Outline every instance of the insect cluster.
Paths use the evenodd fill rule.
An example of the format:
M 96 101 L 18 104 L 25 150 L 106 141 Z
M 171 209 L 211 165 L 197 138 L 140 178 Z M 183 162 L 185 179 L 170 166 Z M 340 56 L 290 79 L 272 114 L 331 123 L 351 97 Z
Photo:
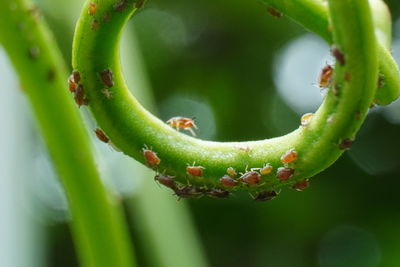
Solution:
M 83 85 L 81 83 L 81 77 L 79 72 L 75 71 L 74 70 L 70 76 L 69 75 L 68 81 L 69 89 L 74 95 L 74 99 L 79 108 L 81 105 L 87 105 L 88 101 L 85 93 Z

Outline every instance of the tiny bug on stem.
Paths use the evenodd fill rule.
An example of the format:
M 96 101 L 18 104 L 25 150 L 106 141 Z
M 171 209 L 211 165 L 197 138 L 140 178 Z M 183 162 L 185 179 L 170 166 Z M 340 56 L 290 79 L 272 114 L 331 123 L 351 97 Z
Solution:
M 268 7 L 267 10 L 268 13 L 272 16 L 276 18 L 280 18 L 284 15 L 279 11 L 277 10 L 272 7 Z
M 333 73 L 333 69 L 332 66 L 328 65 L 326 65 L 322 70 L 320 74 L 318 83 L 320 87 L 326 88 L 327 87 L 330 85 Z
M 109 88 L 113 87 L 114 83 L 113 78 L 113 74 L 111 70 L 109 69 L 105 69 L 100 72 L 100 76 L 101 80 L 105 86 Z
M 118 2 L 113 6 L 114 8 L 117 12 L 121 12 L 126 9 L 128 5 L 128 1 L 126 0 L 121 0 Z
M 87 99 L 85 98 L 85 94 L 83 86 L 80 84 L 79 84 L 76 89 L 74 97 L 76 103 L 79 107 L 83 105 L 87 105 Z
M 281 157 L 280 159 L 282 163 L 287 164 L 293 162 L 297 159 L 298 155 L 298 153 L 293 149 L 289 149 L 291 150 L 286 151 Z
M 351 147 L 354 141 L 355 140 L 353 140 L 349 138 L 344 138 L 346 139 L 342 139 L 339 144 L 339 149 L 343 150 L 348 149 Z
M 339 64 L 343 66 L 344 64 L 345 66 L 345 55 L 343 53 L 338 47 L 334 46 L 332 48 L 332 54 L 335 58 L 338 63 L 339 61 Z
M 290 168 L 280 167 L 277 171 L 277 178 L 282 181 L 286 181 L 294 175 L 295 170 Z
M 174 189 L 175 195 L 176 195 L 180 198 L 198 198 L 203 196 L 205 192 L 205 191 L 200 188 L 199 188 L 192 186 L 185 186 L 178 188 L 178 187 Z
M 312 113 L 307 113 L 303 115 L 300 120 L 301 122 L 301 126 L 303 126 L 304 127 L 309 125 L 311 121 L 314 116 L 314 114 Z
M 177 187 L 176 183 L 172 176 L 162 174 L 158 174 L 153 178 L 161 184 L 171 189 L 175 190 Z
M 263 191 L 265 192 L 261 192 L 257 193 L 255 197 L 253 197 L 253 200 L 258 202 L 262 202 L 271 200 L 275 198 L 278 195 L 276 191 Z
M 293 185 L 292 188 L 296 190 L 297 191 L 302 191 L 309 187 L 310 183 L 309 184 L 309 180 L 302 180 L 304 181 L 300 181 Z
M 153 168 L 160 164 L 161 160 L 160 159 L 157 155 L 156 153 L 149 149 L 143 148 L 142 151 L 145 159 L 148 165 Z
M 209 196 L 217 198 L 225 198 L 229 197 L 230 193 L 231 192 L 221 189 L 212 189 L 206 193 Z
M 95 14 L 97 6 L 96 3 L 92 2 L 90 4 L 89 2 L 88 13 L 89 15 L 93 16 Z
M 262 168 L 260 170 L 260 174 L 263 175 L 267 175 L 271 173 L 273 169 L 273 167 L 271 165 L 267 164 Z
M 236 177 L 237 175 L 237 173 L 234 168 L 230 167 L 228 168 L 227 169 L 227 174 L 231 177 Z
M 68 79 L 69 91 L 72 92 L 76 92 L 77 87 L 78 85 L 74 80 L 74 78 L 72 74 L 71 74 Z
M 247 172 L 240 177 L 240 180 L 245 183 L 249 185 L 254 185 L 258 184 L 261 180 L 261 174 L 255 171 L 250 171 L 248 172 Z
M 197 129 L 197 127 L 193 119 L 184 117 L 176 116 L 178 117 L 173 117 L 166 122 L 168 124 L 172 127 L 174 127 L 178 132 L 181 128 L 182 129 L 189 131 L 193 136 L 196 136 L 195 131 L 194 133 L 193 128 L 196 129 Z
M 224 175 L 224 176 L 219 179 L 221 180 L 219 180 L 222 186 L 227 187 L 233 187 L 237 186 L 238 182 L 238 181 L 234 179 L 230 176 L 228 175 Z
M 199 177 L 203 176 L 204 167 L 200 166 L 188 166 L 186 169 L 186 171 L 189 175 Z
M 96 128 L 95 131 L 95 133 L 98 139 L 103 142 L 105 143 L 109 143 L 110 140 L 106 135 L 100 128 Z

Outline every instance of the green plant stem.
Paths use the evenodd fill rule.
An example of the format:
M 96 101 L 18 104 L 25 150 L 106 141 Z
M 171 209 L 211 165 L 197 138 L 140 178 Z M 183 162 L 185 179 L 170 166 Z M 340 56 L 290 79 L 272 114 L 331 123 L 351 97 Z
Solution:
M 383 80 L 380 84 L 375 96 L 374 103 L 381 105 L 388 105 L 400 96 L 400 71 L 395 61 L 390 53 L 391 41 L 391 18 L 389 10 L 382 0 L 369 0 L 372 8 L 376 35 L 379 42 L 378 49 L 381 78 Z M 319 35 L 331 45 L 333 42 L 332 35 L 330 31 L 329 18 L 326 2 L 319 0 L 261 0 L 264 2 L 283 13 L 307 29 Z
M 119 60 L 119 40 L 123 26 L 136 10 L 132 1 L 127 1 L 127 8 L 121 11 L 115 9 L 115 1 L 105 0 L 101 1 L 89 1 L 98 5 L 95 16 L 88 15 L 89 0 L 84 7 L 77 25 L 73 49 L 73 66 L 81 75 L 91 111 L 100 126 L 117 146 L 125 153 L 146 164 L 142 150 L 146 147 L 158 153 L 161 163 L 155 167 L 157 171 L 175 176 L 177 180 L 185 184 L 188 179 L 192 184 L 203 186 L 220 187 L 219 180 L 226 172 L 228 167 L 232 167 L 238 171 L 244 172 L 250 168 L 261 167 L 270 162 L 275 171 L 263 177 L 262 183 L 251 187 L 242 184 L 236 188 L 257 191 L 275 189 L 310 177 L 330 166 L 343 152 L 339 147 L 341 140 L 349 138 L 353 139 L 366 115 L 374 96 L 378 77 L 376 62 L 376 42 L 371 15 L 366 4 L 360 4 L 365 13 L 361 14 L 358 5 L 344 12 L 349 17 L 344 20 L 350 25 L 357 25 L 344 31 L 354 43 L 349 44 L 341 39 L 335 44 L 343 50 L 348 63 L 343 67 L 338 67 L 334 74 L 336 89 L 340 87 L 340 93 L 336 95 L 331 90 L 309 125 L 298 129 L 285 136 L 260 141 L 219 143 L 199 140 L 177 132 L 143 108 L 129 92 L 124 81 Z M 277 168 L 283 166 L 279 158 L 290 149 L 296 149 L 299 158 L 288 166 L 296 171 L 294 176 L 286 181 L 279 180 L 275 175 Z M 109 89 L 113 94 L 113 98 L 107 99 L 102 92 L 105 86 L 99 76 L 102 70 L 110 70 L 113 74 L 113 86 Z M 205 168 L 203 177 L 192 177 L 186 173 L 186 166 L 194 163 Z M 351 73 L 351 81 L 344 81 L 344 71 Z M 96 28 L 92 28 L 95 20 L 100 21 Z M 112 18 L 108 21 L 101 20 L 106 15 Z M 335 31 L 336 26 L 333 19 L 332 27 Z
M 141 182 L 132 198 L 128 201 L 136 228 L 140 229 L 139 239 L 143 240 L 142 244 L 145 248 L 146 260 L 150 266 L 177 267 L 203 267 L 207 266 L 207 261 L 188 208 L 185 202 L 171 198 L 171 193 L 164 188 L 155 185 L 152 172 L 137 162 L 133 162 L 132 165 L 136 177 L 143 177 Z M 133 25 L 128 25 L 127 30 L 121 44 L 122 53 L 126 60 L 122 60 L 123 66 L 123 70 L 127 73 L 136 73 L 127 77 L 127 82 L 133 90 L 139 101 L 150 110 L 155 111 L 154 99 L 146 75 L 143 71 L 145 68 L 142 60 Z
M 78 112 L 66 87 L 67 72 L 56 45 L 48 29 L 37 10 L 30 1 L 24 0 L 9 1 L 5 0 L 0 0 L 0 41 L 7 52 L 20 78 L 21 84 L 30 101 L 54 164 L 66 191 L 72 216 L 72 228 L 79 255 L 83 266 L 94 267 L 108 266 L 128 267 L 133 266 L 133 251 L 128 238 L 128 233 L 120 210 L 102 184 L 94 163 L 87 135 L 81 122 Z

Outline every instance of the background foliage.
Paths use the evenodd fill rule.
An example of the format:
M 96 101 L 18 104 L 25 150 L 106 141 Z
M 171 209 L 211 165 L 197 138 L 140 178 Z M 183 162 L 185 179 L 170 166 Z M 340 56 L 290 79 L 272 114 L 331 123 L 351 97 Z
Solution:
M 269 16 L 264 5 L 256 1 L 214 1 L 152 0 L 131 22 L 132 26 L 125 33 L 125 38 L 135 33 L 149 84 L 154 94 L 154 105 L 164 120 L 176 115 L 195 116 L 200 129 L 198 133 L 201 138 L 222 141 L 261 139 L 283 134 L 297 127 L 302 113 L 312 112 L 322 99 L 319 89 L 314 86 L 319 70 L 328 59 L 329 50 L 318 37 L 309 34 L 286 18 L 277 19 Z M 373 109 L 365 123 L 353 148 L 330 168 L 313 179 L 309 189 L 301 193 L 285 189 L 277 199 L 269 203 L 254 204 L 245 193 L 236 195 L 228 200 L 203 199 L 199 200 L 182 200 L 175 205 L 189 204 L 193 219 L 211 266 L 396 266 L 400 265 L 398 229 L 400 214 L 398 210 L 400 166 L 398 156 L 400 125 L 400 103 L 394 103 L 390 107 Z M 8 179 L 12 174 L 5 173 L 0 180 L 0 203 L 17 200 L 8 205 L 0 204 L 0 230 L 7 238 L 0 242 L 0 255 L 16 255 L 25 249 L 25 257 L 32 265 L 11 265 L 0 262 L 0 266 L 77 266 L 67 222 L 68 214 L 65 199 L 52 171 L 28 110 L 2 104 L 11 117 L 1 118 L 2 140 L 20 140 L 12 146 L 5 142 L 1 154 L 2 159 L 11 154 L 23 155 L 26 163 L 17 173 L 18 179 Z M 43 10 L 69 63 L 73 30 L 70 16 L 77 18 L 79 7 L 64 1 L 41 0 L 38 4 Z M 94 140 L 96 149 L 107 157 L 99 162 L 100 170 L 107 171 L 111 178 L 105 182 L 127 202 L 133 197 L 141 176 L 122 171 L 120 158 L 113 157 L 116 153 Z M 17 85 L 1 51 L 0 68 L 9 86 L 1 86 L 2 94 L 14 88 L 17 94 L 8 96 L 17 104 L 24 106 L 22 93 L 17 91 Z M 140 226 L 130 223 L 140 266 L 153 266 L 145 257 L 146 239 Z M 400 60 L 400 3 L 395 0 L 387 1 L 392 11 L 395 35 L 393 53 Z M 123 51 L 123 59 L 129 62 L 129 47 Z M 19 136 L 5 127 L 12 124 Z M 160 194 L 171 195 L 169 191 L 157 188 Z M 20 224 L 10 225 L 10 216 Z M 126 72 L 126 76 L 137 76 L 135 72 Z M 86 111 L 83 107 L 82 112 L 91 124 Z M 133 209 L 127 207 L 128 214 Z M 14 229 L 14 234 L 6 229 Z

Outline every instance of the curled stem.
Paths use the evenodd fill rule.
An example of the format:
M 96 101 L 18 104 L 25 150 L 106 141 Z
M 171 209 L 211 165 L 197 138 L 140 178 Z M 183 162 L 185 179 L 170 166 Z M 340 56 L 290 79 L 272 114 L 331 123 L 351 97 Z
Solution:
M 351 143 L 365 116 L 374 97 L 378 74 L 376 40 L 368 3 L 362 0 L 345 1 L 349 6 L 335 4 L 335 11 L 331 13 L 333 34 L 337 57 L 343 57 L 334 72 L 334 82 L 323 103 L 309 123 L 284 136 L 265 140 L 244 142 L 213 142 L 196 139 L 176 131 L 144 109 L 127 88 L 121 70 L 118 45 L 122 28 L 138 7 L 138 2 L 126 1 L 103 0 L 86 2 L 77 25 L 73 49 L 73 68 L 81 74 L 81 82 L 86 94 L 91 112 L 115 145 L 125 153 L 154 169 L 159 173 L 174 176 L 177 181 L 209 188 L 224 188 L 219 179 L 227 173 L 227 169 L 232 168 L 244 174 L 233 188 L 259 192 L 272 190 L 307 179 L 331 165 Z M 274 170 L 265 173 L 249 172 L 249 168 L 261 168 L 267 164 Z M 193 164 L 202 168 L 197 175 L 187 171 L 187 166 Z M 96 14 L 88 15 L 89 3 L 95 3 L 97 7 Z M 143 154 L 144 149 L 157 153 L 158 160 Z M 101 75 L 105 72 L 112 73 L 112 84 Z M 106 98 L 103 93 L 105 87 L 112 92 L 113 98 Z M 127 4 L 123 9 L 117 9 L 120 2 Z M 342 19 L 353 27 L 343 27 Z M 286 155 L 292 151 L 297 156 Z M 98 27 L 92 28 L 94 22 Z M 329 11 L 321 9 L 321 13 Z M 111 18 L 104 21 L 104 17 Z

